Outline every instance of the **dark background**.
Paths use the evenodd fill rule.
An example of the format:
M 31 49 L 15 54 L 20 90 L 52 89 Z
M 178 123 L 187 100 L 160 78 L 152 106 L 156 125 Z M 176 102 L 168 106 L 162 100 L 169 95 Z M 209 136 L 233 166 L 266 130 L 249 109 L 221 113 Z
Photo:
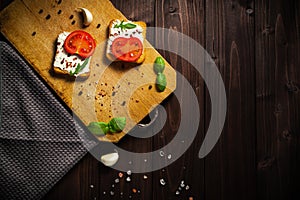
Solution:
M 201 119 L 197 136 L 192 145 L 181 158 L 166 168 L 151 173 L 131 175 L 131 182 L 126 182 L 123 177 L 120 183 L 114 184 L 119 172 L 103 166 L 97 159 L 88 154 L 46 195 L 45 200 L 56 199 L 130 199 L 187 199 L 191 198 L 203 200 L 252 199 L 300 199 L 300 88 L 300 0 L 259 0 L 255 1 L 237 0 L 113 0 L 111 1 L 128 19 L 145 21 L 148 26 L 154 26 L 177 30 L 193 38 L 205 48 L 217 64 L 225 84 L 227 96 L 227 116 L 223 132 L 217 144 L 208 156 L 200 160 L 197 155 L 210 120 L 210 99 L 204 82 L 200 75 L 186 60 L 168 52 L 160 51 L 175 69 L 184 75 L 193 87 L 198 98 L 201 114 Z M 180 119 L 178 106 L 181 101 L 188 101 L 188 97 L 179 100 L 172 94 L 163 104 L 168 114 L 167 122 L 159 133 L 149 139 L 137 139 L 127 135 L 118 145 L 122 148 L 138 152 L 148 152 L 166 145 L 176 134 Z M 190 189 L 181 191 L 179 196 L 175 193 L 183 179 Z M 1 10 L 11 1 L 1 0 Z M 162 177 L 168 183 L 163 187 L 159 182 Z M 109 194 L 110 190 L 116 191 L 114 197 Z M 132 188 L 136 188 L 140 192 L 134 193 Z M 172 38 L 174 45 L 177 38 Z M 119 192 L 123 192 L 122 198 Z

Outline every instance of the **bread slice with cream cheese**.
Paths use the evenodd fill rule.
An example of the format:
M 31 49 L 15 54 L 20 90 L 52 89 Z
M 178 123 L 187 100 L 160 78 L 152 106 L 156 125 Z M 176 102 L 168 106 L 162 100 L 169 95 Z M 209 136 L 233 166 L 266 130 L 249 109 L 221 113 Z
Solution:
M 85 78 L 89 77 L 90 73 L 90 69 L 89 64 L 90 66 L 91 57 L 84 59 L 77 55 L 76 54 L 72 55 L 68 54 L 65 50 L 63 45 L 65 40 L 69 34 L 69 32 L 63 32 L 58 35 L 57 41 L 57 45 L 55 57 L 53 67 L 55 73 L 65 75 L 70 75 L 77 76 Z M 75 71 L 79 64 L 83 65 L 86 59 L 88 59 L 86 66 L 80 71 L 76 74 L 71 74 Z
M 116 28 L 115 26 L 120 24 L 123 20 L 115 19 L 109 23 L 109 28 L 108 26 L 109 32 L 106 53 L 107 58 L 112 61 L 121 61 L 115 57 L 112 52 L 111 49 L 112 44 L 115 39 L 119 37 L 123 37 L 127 38 L 134 37 L 138 38 L 141 42 L 143 46 L 142 53 L 138 59 L 132 62 L 132 63 L 136 63 L 138 64 L 142 63 L 145 59 L 145 50 L 144 46 L 145 46 L 144 42 L 146 37 L 146 29 L 147 27 L 145 22 L 141 21 L 132 21 L 124 20 L 123 24 L 129 23 L 134 24 L 137 26 L 135 28 L 129 29 Z

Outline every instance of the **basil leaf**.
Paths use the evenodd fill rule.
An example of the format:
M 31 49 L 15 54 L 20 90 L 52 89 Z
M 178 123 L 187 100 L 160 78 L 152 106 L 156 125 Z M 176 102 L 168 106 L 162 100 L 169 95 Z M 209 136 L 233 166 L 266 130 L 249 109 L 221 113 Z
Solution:
M 109 123 L 101 122 L 92 122 L 87 126 L 88 130 L 94 134 L 94 135 L 99 136 L 103 136 L 109 132 L 111 133 L 115 133 L 119 132 L 123 130 L 126 124 L 126 118 L 124 117 L 120 117 L 118 118 L 113 118 Z
M 120 132 L 121 131 L 125 128 L 126 122 L 126 118 L 124 117 L 117 117 L 119 118 L 114 118 L 108 123 L 109 131 L 112 133 Z
M 107 134 L 109 130 L 108 128 L 108 124 L 104 122 L 98 122 L 99 125 L 104 133 L 105 134 Z
M 154 65 L 154 69 L 155 73 L 163 73 L 163 72 L 165 68 L 165 63 L 162 57 L 157 57 L 155 60 Z
M 85 60 L 81 66 L 79 62 L 76 68 L 75 68 L 74 72 L 70 72 L 70 75 L 73 76 L 76 74 L 77 74 L 86 67 L 87 63 L 88 65 L 89 58 L 85 59 Z
M 159 91 L 161 92 L 165 90 L 167 83 L 166 76 L 164 74 L 160 73 L 157 74 L 156 82 L 156 86 L 158 90 Z
M 120 24 L 117 24 L 113 27 L 115 28 L 119 28 L 123 26 L 123 24 L 124 20 L 122 20 Z
M 102 122 L 91 122 L 87 127 L 89 131 L 98 136 L 102 136 L 106 134 L 108 131 L 108 125 L 106 123 Z
M 124 24 L 124 20 L 122 20 L 120 24 L 117 24 L 113 27 L 116 28 L 121 28 L 121 30 L 128 29 L 132 29 L 136 27 L 138 25 L 136 25 L 132 23 L 128 23 Z
M 136 25 L 131 23 L 128 23 L 123 26 L 127 29 L 131 29 L 136 28 Z

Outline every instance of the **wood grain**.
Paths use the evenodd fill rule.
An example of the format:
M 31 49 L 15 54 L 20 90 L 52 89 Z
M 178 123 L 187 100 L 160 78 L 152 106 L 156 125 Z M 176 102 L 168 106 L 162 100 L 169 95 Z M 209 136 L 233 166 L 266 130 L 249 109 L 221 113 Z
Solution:
M 297 186 L 300 175 L 299 168 L 300 163 L 299 150 L 299 134 L 300 129 L 299 124 L 299 94 L 298 90 L 300 70 L 299 69 L 299 52 L 300 48 L 299 39 L 299 10 L 300 6 L 299 1 L 290 1 L 288 4 L 284 1 L 278 1 L 274 2 L 262 0 L 257 2 L 256 6 L 257 10 L 256 19 L 256 81 L 257 89 L 256 93 L 257 105 L 257 165 L 258 175 L 257 180 L 259 199 L 295 199 L 299 198 L 298 190 Z
M 164 105 L 167 111 L 167 121 L 162 131 L 153 138 L 155 149 L 161 148 L 171 142 L 178 131 L 179 125 L 184 120 L 194 123 L 199 123 L 198 133 L 192 144 L 182 157 L 171 165 L 161 170 L 156 171 L 153 175 L 154 185 L 154 199 L 187 199 L 190 197 L 196 197 L 202 199 L 204 196 L 204 160 L 200 160 L 195 152 L 199 150 L 201 144 L 204 136 L 204 105 L 204 82 L 199 73 L 191 64 L 186 61 L 190 58 L 181 58 L 180 56 L 170 52 L 161 50 L 160 52 L 170 61 L 171 65 L 176 66 L 176 70 L 188 80 L 195 92 L 198 99 L 200 111 L 200 122 L 194 122 L 192 116 L 182 120 L 180 113 L 182 109 L 186 109 L 188 113 L 192 113 L 195 108 L 189 104 L 190 100 L 192 94 L 185 95 L 185 88 L 182 87 L 183 80 L 178 77 L 177 82 L 181 87 L 177 87 L 177 92 L 178 96 L 172 95 Z M 161 27 L 180 32 L 190 37 L 200 43 L 204 45 L 204 1 L 182 1 L 167 0 L 163 1 L 156 1 L 156 26 Z M 195 55 L 195 52 L 187 46 L 181 45 L 179 36 L 173 35 L 169 37 L 169 41 L 162 41 L 168 45 L 164 49 L 171 49 L 176 52 L 182 49 L 188 52 L 189 57 Z M 190 189 L 187 192 L 183 187 L 183 190 L 179 190 L 182 181 L 184 181 L 184 185 L 189 185 Z M 159 183 L 162 177 L 167 183 L 163 188 Z M 166 156 L 175 154 L 175 149 L 169 152 L 165 152 Z M 155 162 L 166 162 L 163 158 Z M 179 151 L 183 147 L 177 146 Z M 194 181 L 195 184 L 191 185 Z
M 115 184 L 115 196 L 109 194 L 119 171 L 105 167 L 89 154 L 74 167 L 48 194 L 44 199 L 69 199 L 76 200 L 85 199 L 129 199 L 161 200 L 168 199 L 194 199 L 213 200 L 268 199 L 273 200 L 300 199 L 299 191 L 300 169 L 300 127 L 299 123 L 300 119 L 300 55 L 300 2 L 296 0 L 285 1 L 281 0 L 258 0 L 254 1 L 238 0 L 187 0 L 136 0 L 128 1 L 112 0 L 113 4 L 129 19 L 145 21 L 148 26 L 156 26 L 179 31 L 191 37 L 204 46 L 219 68 L 226 87 L 228 111 L 223 133 L 215 147 L 205 159 L 197 159 L 198 152 L 210 120 L 210 99 L 205 83 L 193 67 L 185 59 L 166 51 L 159 50 L 169 63 L 189 81 L 196 93 L 201 111 L 201 119 L 197 136 L 189 149 L 177 161 L 165 168 L 151 173 L 132 174 L 132 182 L 122 181 L 119 185 Z M 189 101 L 189 97 L 178 100 L 174 94 L 161 104 L 167 113 L 166 124 L 160 112 L 159 117 L 149 129 L 145 129 L 144 134 L 152 134 L 157 127 L 163 126 L 162 130 L 151 138 L 141 139 L 127 135 L 118 144 L 121 148 L 136 152 L 150 152 L 167 144 L 175 135 L 181 120 L 179 104 L 185 101 Z M 174 195 L 182 179 L 190 186 L 190 190 Z M 171 40 L 176 48 L 182 48 L 177 42 L 179 37 Z M 140 194 L 133 195 L 132 188 L 140 189 Z M 162 177 L 168 183 L 163 187 L 159 182 Z M 0 0 L 2 9 L 9 1 Z M 142 166 L 143 162 L 133 163 Z M 182 87 L 179 80 L 178 90 Z M 154 38 L 148 38 L 155 44 Z M 125 192 L 121 198 L 120 191 Z M 147 174 L 147 179 L 142 178 Z
M 255 10 L 251 1 L 245 4 L 235 1 L 216 1 L 206 1 L 206 48 L 216 63 L 222 76 L 225 85 L 227 98 L 227 116 L 222 135 L 214 149 L 205 159 L 205 183 L 206 193 L 205 197 L 207 200 L 218 199 L 256 199 L 255 174 L 255 150 L 255 100 L 254 96 L 255 92 L 254 59 L 254 16 L 249 13 L 249 9 Z M 207 114 L 205 119 L 209 119 L 210 113 L 210 106 L 206 105 Z M 207 102 L 210 98 L 207 94 Z

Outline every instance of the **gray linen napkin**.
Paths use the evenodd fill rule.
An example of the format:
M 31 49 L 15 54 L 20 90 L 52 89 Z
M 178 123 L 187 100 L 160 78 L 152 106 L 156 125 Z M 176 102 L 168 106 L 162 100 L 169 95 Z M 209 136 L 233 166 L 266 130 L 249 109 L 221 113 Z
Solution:
M 70 111 L 64 107 L 62 103 L 53 92 L 36 73 L 18 54 L 15 50 L 6 43 L 1 41 L 0 44 L 0 67 L 1 75 L 0 88 L 1 100 L 0 109 L 1 113 L 0 150 L 0 199 L 40 199 L 67 173 L 69 169 L 85 155 L 88 150 L 96 146 L 97 142 L 92 140 L 83 144 L 79 136 L 86 135 L 85 131 L 76 120 L 74 120 Z

